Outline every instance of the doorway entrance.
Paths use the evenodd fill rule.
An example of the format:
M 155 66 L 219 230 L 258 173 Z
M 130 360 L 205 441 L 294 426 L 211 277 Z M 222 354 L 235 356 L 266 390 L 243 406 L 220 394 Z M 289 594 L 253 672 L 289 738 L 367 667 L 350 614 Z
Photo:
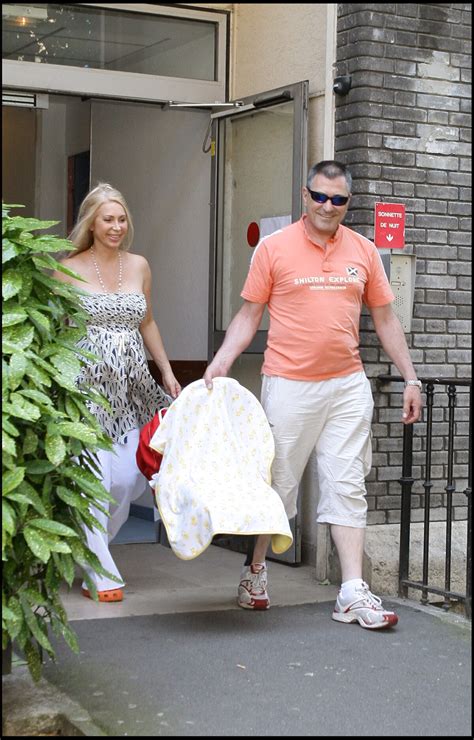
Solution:
M 49 95 L 46 109 L 4 108 L 12 119 L 11 134 L 5 129 L 4 145 L 10 152 L 7 162 L 21 161 L 24 153 L 29 151 L 30 167 L 25 166 L 21 182 L 17 182 L 18 168 L 11 167 L 4 174 L 4 197 L 7 202 L 22 203 L 22 194 L 28 193 L 28 215 L 60 222 L 50 231 L 66 237 L 76 219 L 78 208 L 89 187 L 101 182 L 109 182 L 123 193 L 129 205 L 135 228 L 135 237 L 132 250 L 146 256 L 151 268 L 153 309 L 168 356 L 182 385 L 201 377 L 207 363 L 209 260 L 209 199 L 212 156 L 201 149 L 209 122 L 209 112 L 205 110 L 167 110 L 161 105 L 134 104 L 110 100 L 94 100 L 72 95 Z M 150 491 L 135 502 L 136 513 L 153 518 L 153 503 Z M 10 174 L 16 177 L 10 184 Z M 19 116 L 22 126 L 16 123 Z
M 168 105 L 49 94 L 49 108 L 36 112 L 38 119 L 36 214 L 39 218 L 59 220 L 66 236 L 75 199 L 67 196 L 68 167 L 86 170 L 89 157 L 89 186 L 107 181 L 123 193 L 130 207 L 135 227 L 134 250 L 146 256 L 153 274 L 153 310 L 170 360 L 188 370 L 187 382 L 201 377 L 205 366 L 219 346 L 233 314 L 238 310 L 242 283 L 256 242 L 248 236 L 256 225 L 260 237 L 301 216 L 301 188 L 306 168 L 307 82 L 303 82 L 247 98 L 231 114 L 201 106 L 172 108 Z M 260 371 L 266 336 L 265 323 L 252 346 L 235 364 L 231 374 L 259 397 Z M 293 521 L 295 548 L 277 559 L 292 563 L 300 562 L 300 522 Z M 152 497 L 147 493 L 135 503 L 153 512 Z M 208 137 L 210 116 L 213 124 L 210 142 Z

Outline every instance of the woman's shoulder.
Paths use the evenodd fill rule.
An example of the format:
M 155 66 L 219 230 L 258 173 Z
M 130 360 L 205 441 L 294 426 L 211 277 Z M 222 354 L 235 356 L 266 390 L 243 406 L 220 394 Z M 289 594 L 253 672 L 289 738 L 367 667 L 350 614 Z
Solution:
M 74 253 L 64 256 L 58 260 L 61 264 L 67 267 L 72 267 L 75 265 L 81 264 L 84 260 L 84 252 Z
M 148 262 L 146 258 L 142 255 L 134 252 L 126 252 L 127 256 L 131 259 L 137 262 L 141 262 L 143 264 L 148 264 Z
M 64 267 L 82 277 L 87 272 L 86 261 L 84 257 L 84 252 L 66 255 L 58 259 L 59 264 Z M 56 270 L 53 275 L 56 279 L 69 283 L 82 286 L 82 281 L 78 282 L 74 277 L 58 270 Z
M 72 260 L 68 258 L 65 258 L 58 261 L 60 266 L 76 273 L 78 273 L 78 267 L 76 263 Z M 55 270 L 54 276 L 66 282 L 73 282 L 73 277 L 67 274 L 68 273 L 62 272 L 59 268 Z
M 137 269 L 140 269 L 144 271 L 149 270 L 149 264 L 147 259 L 142 255 L 135 253 L 127 252 L 127 261 Z

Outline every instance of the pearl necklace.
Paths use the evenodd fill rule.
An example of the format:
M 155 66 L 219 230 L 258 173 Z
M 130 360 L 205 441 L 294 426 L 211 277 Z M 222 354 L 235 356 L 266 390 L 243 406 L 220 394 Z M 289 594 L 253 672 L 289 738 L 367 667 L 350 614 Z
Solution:
M 120 250 L 118 252 L 119 267 L 117 291 L 109 291 L 106 287 L 103 280 L 97 263 L 95 257 L 93 248 L 91 245 L 90 250 L 92 258 L 99 282 L 104 292 L 105 293 L 120 292 L 122 285 L 122 256 Z

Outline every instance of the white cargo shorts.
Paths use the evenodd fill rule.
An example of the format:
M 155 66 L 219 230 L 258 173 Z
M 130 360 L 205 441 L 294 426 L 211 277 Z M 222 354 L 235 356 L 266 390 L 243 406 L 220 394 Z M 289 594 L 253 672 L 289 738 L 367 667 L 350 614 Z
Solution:
M 297 512 L 298 487 L 310 456 L 315 452 L 319 484 L 319 499 L 317 509 L 317 522 L 361 528 L 365 527 L 367 510 L 365 479 L 370 470 L 372 461 L 371 424 L 374 404 L 369 380 L 362 371 L 350 375 L 317 382 L 291 380 L 276 376 L 263 376 L 261 402 L 267 416 L 275 441 L 275 456 L 272 466 L 272 486 L 282 499 L 288 518 L 294 517 Z

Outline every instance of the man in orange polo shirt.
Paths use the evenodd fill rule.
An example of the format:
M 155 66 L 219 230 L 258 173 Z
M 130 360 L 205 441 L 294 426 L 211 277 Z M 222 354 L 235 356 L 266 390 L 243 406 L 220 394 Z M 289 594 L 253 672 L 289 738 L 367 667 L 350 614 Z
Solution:
M 263 366 L 262 402 L 275 439 L 275 456 L 272 468 L 272 485 L 282 498 L 288 518 L 295 517 L 299 483 L 312 451 L 316 452 L 320 493 L 316 521 L 329 524 L 341 566 L 342 582 L 332 617 L 343 623 L 357 622 L 366 629 L 393 627 L 399 619 L 395 613 L 384 609 L 379 598 L 371 593 L 361 576 L 367 511 L 365 480 L 371 465 L 370 432 L 373 404 L 370 382 L 364 372 L 359 352 L 359 324 L 363 303 L 369 308 L 382 347 L 405 379 L 402 420 L 406 425 L 418 420 L 422 410 L 421 387 L 412 364 L 403 329 L 391 306 L 394 298 L 375 244 L 342 225 L 351 197 L 352 178 L 346 166 L 336 161 L 323 161 L 311 168 L 303 194 L 306 212 L 299 221 L 263 239 L 257 247 L 241 294 L 245 302 L 230 324 L 223 343 L 203 376 L 209 389 L 215 376 L 226 376 L 236 358 L 249 345 L 259 327 L 266 305 L 271 317 Z M 239 586 L 239 606 L 250 609 L 269 608 L 265 559 L 271 537 L 258 535 L 250 565 L 244 567 Z

